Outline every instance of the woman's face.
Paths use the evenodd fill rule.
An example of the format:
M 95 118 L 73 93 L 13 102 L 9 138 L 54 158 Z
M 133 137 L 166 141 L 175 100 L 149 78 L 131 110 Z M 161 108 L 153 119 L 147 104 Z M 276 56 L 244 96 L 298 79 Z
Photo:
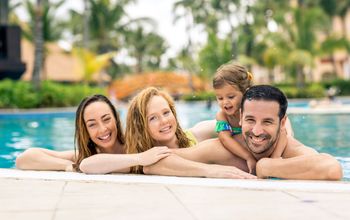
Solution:
M 159 144 L 165 144 L 170 141 L 176 138 L 175 134 L 177 127 L 177 123 L 175 117 L 172 112 L 166 99 L 161 96 L 153 96 L 150 100 L 147 106 L 147 113 L 146 118 L 147 116 L 148 131 L 150 132 L 150 136 Z
M 113 152 L 116 145 L 117 137 L 117 132 L 116 121 L 114 117 L 113 113 L 108 104 L 104 102 L 94 102 L 89 105 L 85 108 L 84 115 L 83 114 L 85 124 L 89 135 L 91 139 L 98 147 L 101 152 Z

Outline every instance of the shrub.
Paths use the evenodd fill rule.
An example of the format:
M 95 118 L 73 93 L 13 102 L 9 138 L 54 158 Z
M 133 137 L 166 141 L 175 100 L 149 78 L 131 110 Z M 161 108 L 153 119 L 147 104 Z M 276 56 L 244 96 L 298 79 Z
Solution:
M 205 91 L 201 92 L 197 92 L 190 94 L 189 94 L 184 95 L 180 98 L 186 101 L 193 101 L 210 100 L 216 100 L 215 95 L 213 91 Z
M 49 107 L 60 107 L 77 106 L 84 97 L 97 93 L 105 95 L 106 91 L 105 88 L 95 87 L 87 85 L 81 85 L 75 84 L 71 85 L 67 85 L 59 83 L 47 81 L 42 82 L 42 85 L 39 91 L 35 91 L 31 83 L 24 81 L 13 81 L 8 79 L 0 81 L 0 108 L 26 108 Z
M 337 79 L 335 80 L 334 80 L 330 82 L 329 81 L 330 86 L 334 86 L 338 88 L 339 90 L 339 94 L 337 94 L 341 96 L 350 95 L 350 80 L 347 80 Z

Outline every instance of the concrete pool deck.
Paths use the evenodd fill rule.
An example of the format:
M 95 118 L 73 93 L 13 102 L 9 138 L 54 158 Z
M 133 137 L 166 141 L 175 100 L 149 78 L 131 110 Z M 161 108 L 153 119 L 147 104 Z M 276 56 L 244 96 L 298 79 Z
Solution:
M 0 219 L 39 219 L 50 219 L 54 220 L 63 219 L 153 219 L 191 219 L 195 220 L 216 219 L 325 219 L 350 219 L 350 182 L 302 181 L 270 180 L 242 180 L 153 176 L 123 174 L 103 175 L 88 175 L 77 173 L 72 173 L 45 171 L 23 171 L 12 169 L 0 169 Z

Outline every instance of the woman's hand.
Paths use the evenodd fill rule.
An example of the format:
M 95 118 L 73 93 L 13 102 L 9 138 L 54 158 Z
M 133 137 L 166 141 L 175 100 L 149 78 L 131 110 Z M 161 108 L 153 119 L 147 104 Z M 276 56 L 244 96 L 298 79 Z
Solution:
M 70 164 L 66 166 L 65 171 L 68 172 L 74 172 L 75 171 L 73 167 L 73 164 Z
M 145 152 L 139 153 L 139 161 L 140 165 L 145 166 L 151 165 L 168 156 L 171 154 L 171 149 L 165 146 L 161 146 L 156 147 L 153 147 Z

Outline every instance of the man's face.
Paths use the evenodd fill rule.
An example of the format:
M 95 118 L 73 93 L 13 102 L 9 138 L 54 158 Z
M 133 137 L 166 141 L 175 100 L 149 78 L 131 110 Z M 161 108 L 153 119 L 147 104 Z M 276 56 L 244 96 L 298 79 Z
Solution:
M 276 101 L 254 100 L 246 100 L 244 104 L 244 110 L 241 114 L 241 119 L 240 123 L 242 127 L 242 133 L 245 141 L 247 145 L 249 151 L 257 155 L 264 156 L 262 157 L 268 156 L 272 153 L 279 135 L 281 127 L 284 126 L 286 116 L 280 121 L 278 114 L 279 114 L 279 105 Z

